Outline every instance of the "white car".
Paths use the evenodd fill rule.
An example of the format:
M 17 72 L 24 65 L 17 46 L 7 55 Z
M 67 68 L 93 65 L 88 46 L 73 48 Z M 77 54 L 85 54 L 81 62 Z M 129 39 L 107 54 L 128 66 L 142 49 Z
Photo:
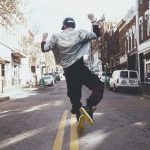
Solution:
M 117 91 L 119 89 L 133 89 L 137 91 L 138 91 L 139 87 L 138 72 L 133 70 L 115 70 L 113 73 L 111 79 L 110 77 L 109 85 L 111 90 L 113 87 L 114 91 Z
M 50 86 L 54 85 L 55 81 L 53 76 L 51 75 L 42 75 L 41 79 L 45 80 L 44 81 L 44 85 L 52 85 Z
M 108 83 L 110 79 L 110 74 L 106 72 L 100 72 L 99 75 L 100 80 L 106 83 Z

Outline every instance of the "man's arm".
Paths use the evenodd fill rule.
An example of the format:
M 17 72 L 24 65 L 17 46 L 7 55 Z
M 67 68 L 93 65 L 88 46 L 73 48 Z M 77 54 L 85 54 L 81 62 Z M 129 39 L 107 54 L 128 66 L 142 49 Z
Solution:
M 100 37 L 101 35 L 100 29 L 99 29 L 98 25 L 92 25 L 93 29 L 93 32 L 97 35 L 95 36 Z
M 44 50 L 44 46 L 46 42 L 44 41 L 42 41 L 41 44 L 41 51 L 43 52 L 47 52 Z
M 48 33 L 44 33 L 43 36 L 41 44 L 41 48 L 42 52 L 47 52 L 53 49 L 55 49 L 56 45 L 54 41 L 54 36 L 52 36 L 50 41 L 48 42 L 46 42 L 47 36 L 48 38 Z
M 88 14 L 88 17 L 92 24 L 93 32 L 97 35 L 95 36 L 100 37 L 101 35 L 101 34 L 98 24 L 97 20 L 94 16 L 93 14 Z

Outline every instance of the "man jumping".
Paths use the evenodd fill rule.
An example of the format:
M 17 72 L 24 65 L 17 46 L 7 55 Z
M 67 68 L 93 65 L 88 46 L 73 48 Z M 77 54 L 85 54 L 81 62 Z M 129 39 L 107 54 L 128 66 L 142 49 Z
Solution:
M 93 113 L 95 109 L 95 107 L 101 100 L 103 96 L 104 88 L 104 83 L 100 81 L 100 79 L 96 76 L 98 75 L 93 74 L 89 69 L 84 63 L 83 55 L 87 55 L 90 49 L 90 41 L 99 37 L 101 33 L 97 23 L 97 20 L 95 19 L 93 14 L 89 14 L 88 17 L 90 20 L 92 25 L 93 31 L 94 32 L 89 32 L 85 30 L 75 30 L 75 23 L 74 19 L 69 17 L 65 19 L 64 18 L 63 24 L 61 29 L 63 30 L 62 32 L 55 34 L 52 35 L 50 41 L 46 42 L 47 36 L 48 38 L 48 33 L 44 33 L 41 45 L 42 52 L 47 52 L 51 50 L 53 50 L 54 56 L 57 64 L 61 65 L 63 67 L 64 73 L 66 79 L 67 87 L 67 94 L 70 99 L 72 106 L 71 112 L 72 114 L 76 114 L 76 116 L 78 123 L 78 128 L 79 130 L 83 130 L 83 124 L 85 119 L 90 125 L 93 125 Z M 81 100 L 81 93 L 82 85 L 84 85 L 93 92 L 91 94 L 86 100 L 86 106 L 82 106 Z

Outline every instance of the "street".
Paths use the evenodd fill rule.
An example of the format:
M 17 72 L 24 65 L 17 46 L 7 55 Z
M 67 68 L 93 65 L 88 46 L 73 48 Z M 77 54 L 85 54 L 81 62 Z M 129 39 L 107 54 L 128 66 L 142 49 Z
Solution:
M 86 122 L 85 127 L 85 131 L 83 135 L 78 135 L 76 128 L 76 120 L 75 116 L 70 114 L 71 105 L 69 100 L 66 94 L 66 85 L 65 81 L 59 81 L 53 86 L 45 87 L 35 91 L 20 93 L 19 92 L 17 96 L 5 103 L 0 103 L 0 150 L 80 150 L 146 150 L 150 150 L 150 100 L 142 98 L 140 95 L 132 93 L 129 94 L 125 92 L 116 92 L 110 91 L 105 87 L 104 97 L 97 107 L 94 117 L 95 122 L 94 126 L 89 126 Z M 85 100 L 91 92 L 87 88 L 83 87 L 83 92 L 82 101 L 85 105 Z

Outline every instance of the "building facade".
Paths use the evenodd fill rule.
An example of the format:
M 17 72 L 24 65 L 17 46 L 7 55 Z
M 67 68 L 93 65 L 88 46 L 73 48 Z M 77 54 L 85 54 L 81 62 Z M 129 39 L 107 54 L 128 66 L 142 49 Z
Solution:
M 35 50 L 34 36 L 27 26 L 27 20 L 23 14 L 23 4 L 21 1 L 13 0 L 15 1 L 5 0 L 4 1 L 0 1 L 0 5 L 1 9 L 0 10 L 0 93 L 2 90 L 2 88 L 8 88 L 14 86 L 19 86 L 26 85 L 28 81 L 29 82 L 31 81 L 32 75 L 32 71 L 36 68 L 33 62 L 34 59 L 33 52 L 37 53 L 37 50 Z
M 141 82 L 144 82 L 146 77 L 149 76 L 150 78 L 150 1 L 148 0 L 137 0 L 137 26 L 138 32 L 137 30 L 138 40 L 138 47 L 139 63 L 138 65 L 140 66 L 139 70 Z
M 114 34 L 114 38 L 117 39 L 117 43 L 116 41 L 115 45 L 118 44 L 117 48 L 118 48 L 117 52 L 118 62 L 116 69 L 122 69 L 137 70 L 137 48 L 136 31 L 136 12 L 134 7 L 130 9 L 127 14 L 120 22 L 117 27 L 116 34 Z
M 132 7 L 128 12 L 126 16 L 121 20 L 117 26 L 117 28 L 110 38 L 109 39 L 110 43 L 112 41 L 111 47 L 112 47 L 111 53 L 109 53 L 109 55 L 105 53 L 103 57 L 105 58 L 105 54 L 107 58 L 110 58 L 110 62 L 109 67 L 110 65 L 110 70 L 112 71 L 116 69 L 122 69 L 137 70 L 139 73 L 139 78 L 141 82 L 145 82 L 145 78 L 150 75 L 150 1 L 148 0 L 137 0 L 136 7 Z M 107 43 L 108 39 L 105 39 L 103 43 Z M 108 51 L 105 47 L 104 49 Z
M 17 1 L 12 1 L 14 2 L 7 0 L 3 1 L 0 1 L 0 8 L 1 6 L 0 13 L 0 59 L 0 87 L 4 86 L 8 86 L 19 85 L 21 82 L 21 59 L 27 57 L 27 55 L 26 50 L 21 49 L 21 36 L 20 36 L 22 31 L 20 30 L 21 28 L 24 29 L 25 21 L 25 19 L 20 10 L 21 6 L 19 2 L 18 4 Z

